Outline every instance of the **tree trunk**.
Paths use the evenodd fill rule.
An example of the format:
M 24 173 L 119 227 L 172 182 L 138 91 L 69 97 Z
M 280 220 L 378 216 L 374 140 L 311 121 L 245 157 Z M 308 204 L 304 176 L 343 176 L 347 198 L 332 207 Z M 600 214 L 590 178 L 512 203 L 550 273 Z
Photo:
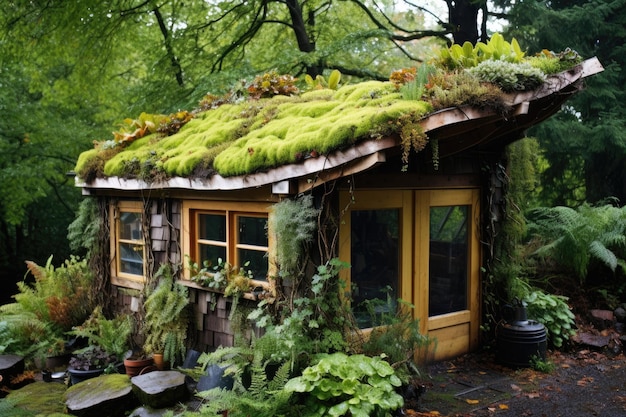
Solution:
M 446 0 L 448 7 L 449 23 L 453 28 L 453 35 L 454 43 L 461 45 L 467 41 L 474 44 L 479 40 L 478 25 L 478 12 L 481 7 L 481 3 L 474 0 Z
M 307 30 L 307 22 L 305 22 L 301 6 L 297 0 L 285 0 L 290 13 L 291 23 L 298 45 L 299 50 L 302 52 L 309 53 L 314 52 L 316 47 L 314 39 L 311 39 Z M 308 64 L 305 71 L 312 77 L 314 78 L 322 73 L 322 69 L 318 62 L 315 64 Z M 313 11 L 309 15 L 308 24 L 312 26 L 315 24 Z
M 168 57 L 169 57 L 174 73 L 177 82 L 180 87 L 183 87 L 184 85 L 183 73 L 182 68 L 173 50 L 171 43 L 171 38 L 170 33 L 166 25 L 158 7 L 154 7 L 153 11 L 157 20 L 160 30 L 164 39 L 164 43 Z

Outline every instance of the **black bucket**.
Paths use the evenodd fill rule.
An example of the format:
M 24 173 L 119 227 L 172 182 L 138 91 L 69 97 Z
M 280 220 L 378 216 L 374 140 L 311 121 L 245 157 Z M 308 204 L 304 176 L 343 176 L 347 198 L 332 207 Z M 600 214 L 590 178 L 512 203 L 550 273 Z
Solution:
M 510 323 L 501 323 L 497 329 L 497 351 L 496 358 L 499 363 L 512 367 L 530 367 L 532 360 L 538 360 L 545 361 L 546 357 L 547 343 L 547 333 L 544 325 L 534 320 L 526 320 Z

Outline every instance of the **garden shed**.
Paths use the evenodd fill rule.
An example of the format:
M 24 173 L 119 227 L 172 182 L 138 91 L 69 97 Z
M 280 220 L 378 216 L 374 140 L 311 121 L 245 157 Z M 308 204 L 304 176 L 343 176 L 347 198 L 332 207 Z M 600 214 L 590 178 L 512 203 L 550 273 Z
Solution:
M 306 260 L 313 265 L 337 257 L 351 266 L 341 272 L 358 325 L 365 329 L 372 326 L 371 305 L 379 313 L 400 298 L 413 305 L 423 333 L 437 340 L 434 360 L 465 354 L 479 346 L 481 318 L 481 267 L 488 263 L 501 216 L 505 183 L 504 147 L 523 137 L 526 130 L 558 111 L 566 100 L 581 89 L 585 78 L 603 70 L 596 58 L 577 62 L 565 70 L 548 75 L 532 88 L 479 92 L 477 85 L 432 74 L 419 94 L 434 100 L 413 100 L 402 97 L 407 70 L 388 82 L 371 81 L 331 88 L 314 88 L 300 95 L 285 88 L 290 80 L 275 75 L 259 82 L 255 99 L 241 100 L 235 93 L 225 97 L 206 96 L 198 112 L 173 114 L 159 122 L 147 114 L 129 124 L 128 130 L 80 155 L 75 178 L 84 195 L 98 200 L 107 233 L 102 240 L 103 251 L 97 267 L 107 283 L 106 290 L 117 309 L 130 309 L 134 299 L 123 288 L 142 290 L 162 262 L 181 266 L 177 281 L 188 287 L 195 316 L 194 340 L 201 350 L 232 345 L 234 332 L 227 314 L 231 299 L 223 288 L 194 278 L 203 264 L 214 266 L 221 260 L 250 271 L 250 285 L 242 294 L 251 304 L 260 298 L 275 300 L 285 296 L 288 279 L 281 279 L 281 265 L 275 258 L 276 239 L 272 227 L 273 206 L 282 201 L 308 196 L 321 216 Z M 449 104 L 434 90 L 447 82 L 450 89 L 465 89 L 468 98 Z M 258 92 L 269 85 L 282 87 L 286 93 L 268 98 Z

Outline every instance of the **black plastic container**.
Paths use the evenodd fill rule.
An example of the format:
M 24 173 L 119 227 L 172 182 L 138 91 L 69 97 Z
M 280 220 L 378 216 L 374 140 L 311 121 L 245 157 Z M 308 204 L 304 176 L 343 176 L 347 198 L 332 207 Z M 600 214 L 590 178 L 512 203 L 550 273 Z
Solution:
M 499 363 L 512 367 L 529 367 L 533 360 L 540 360 L 545 361 L 546 357 L 547 343 L 547 333 L 544 325 L 534 320 L 528 320 L 526 316 L 526 306 L 519 301 L 517 306 L 506 306 L 505 316 L 509 317 L 506 321 L 499 324 L 497 328 L 496 339 L 497 347 L 496 358 Z

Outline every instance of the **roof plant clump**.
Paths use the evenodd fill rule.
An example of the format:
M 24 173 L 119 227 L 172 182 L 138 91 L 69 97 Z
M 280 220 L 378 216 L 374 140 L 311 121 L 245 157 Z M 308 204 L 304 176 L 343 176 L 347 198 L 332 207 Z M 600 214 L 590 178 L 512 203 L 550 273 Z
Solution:
M 416 69 L 405 69 L 394 72 L 388 82 L 367 81 L 351 85 L 340 85 L 341 75 L 337 70 L 330 73 L 328 79 L 306 77 L 302 85 L 309 90 L 300 90 L 294 77 L 273 71 L 257 77 L 248 86 L 241 82 L 230 92 L 222 96 L 207 94 L 199 103 L 199 107 L 191 112 L 183 111 L 168 116 L 143 114 L 136 120 L 127 120 L 114 139 L 95 143 L 95 149 L 80 154 L 75 170 L 79 177 L 88 182 L 100 177 L 138 178 L 147 181 L 172 177 L 207 178 L 216 173 L 224 177 L 248 174 L 287 164 L 295 163 L 353 145 L 359 141 L 393 135 L 400 136 L 405 164 L 411 150 L 418 152 L 429 142 L 420 124 L 424 116 L 436 110 L 467 105 L 506 114 L 509 110 L 503 93 L 532 89 L 544 82 L 545 75 L 565 70 L 580 62 L 580 57 L 572 50 L 557 54 L 545 50 L 536 57 L 526 57 L 515 38 L 509 43 L 499 34 L 494 34 L 488 43 L 456 45 L 442 50 L 437 59 Z

